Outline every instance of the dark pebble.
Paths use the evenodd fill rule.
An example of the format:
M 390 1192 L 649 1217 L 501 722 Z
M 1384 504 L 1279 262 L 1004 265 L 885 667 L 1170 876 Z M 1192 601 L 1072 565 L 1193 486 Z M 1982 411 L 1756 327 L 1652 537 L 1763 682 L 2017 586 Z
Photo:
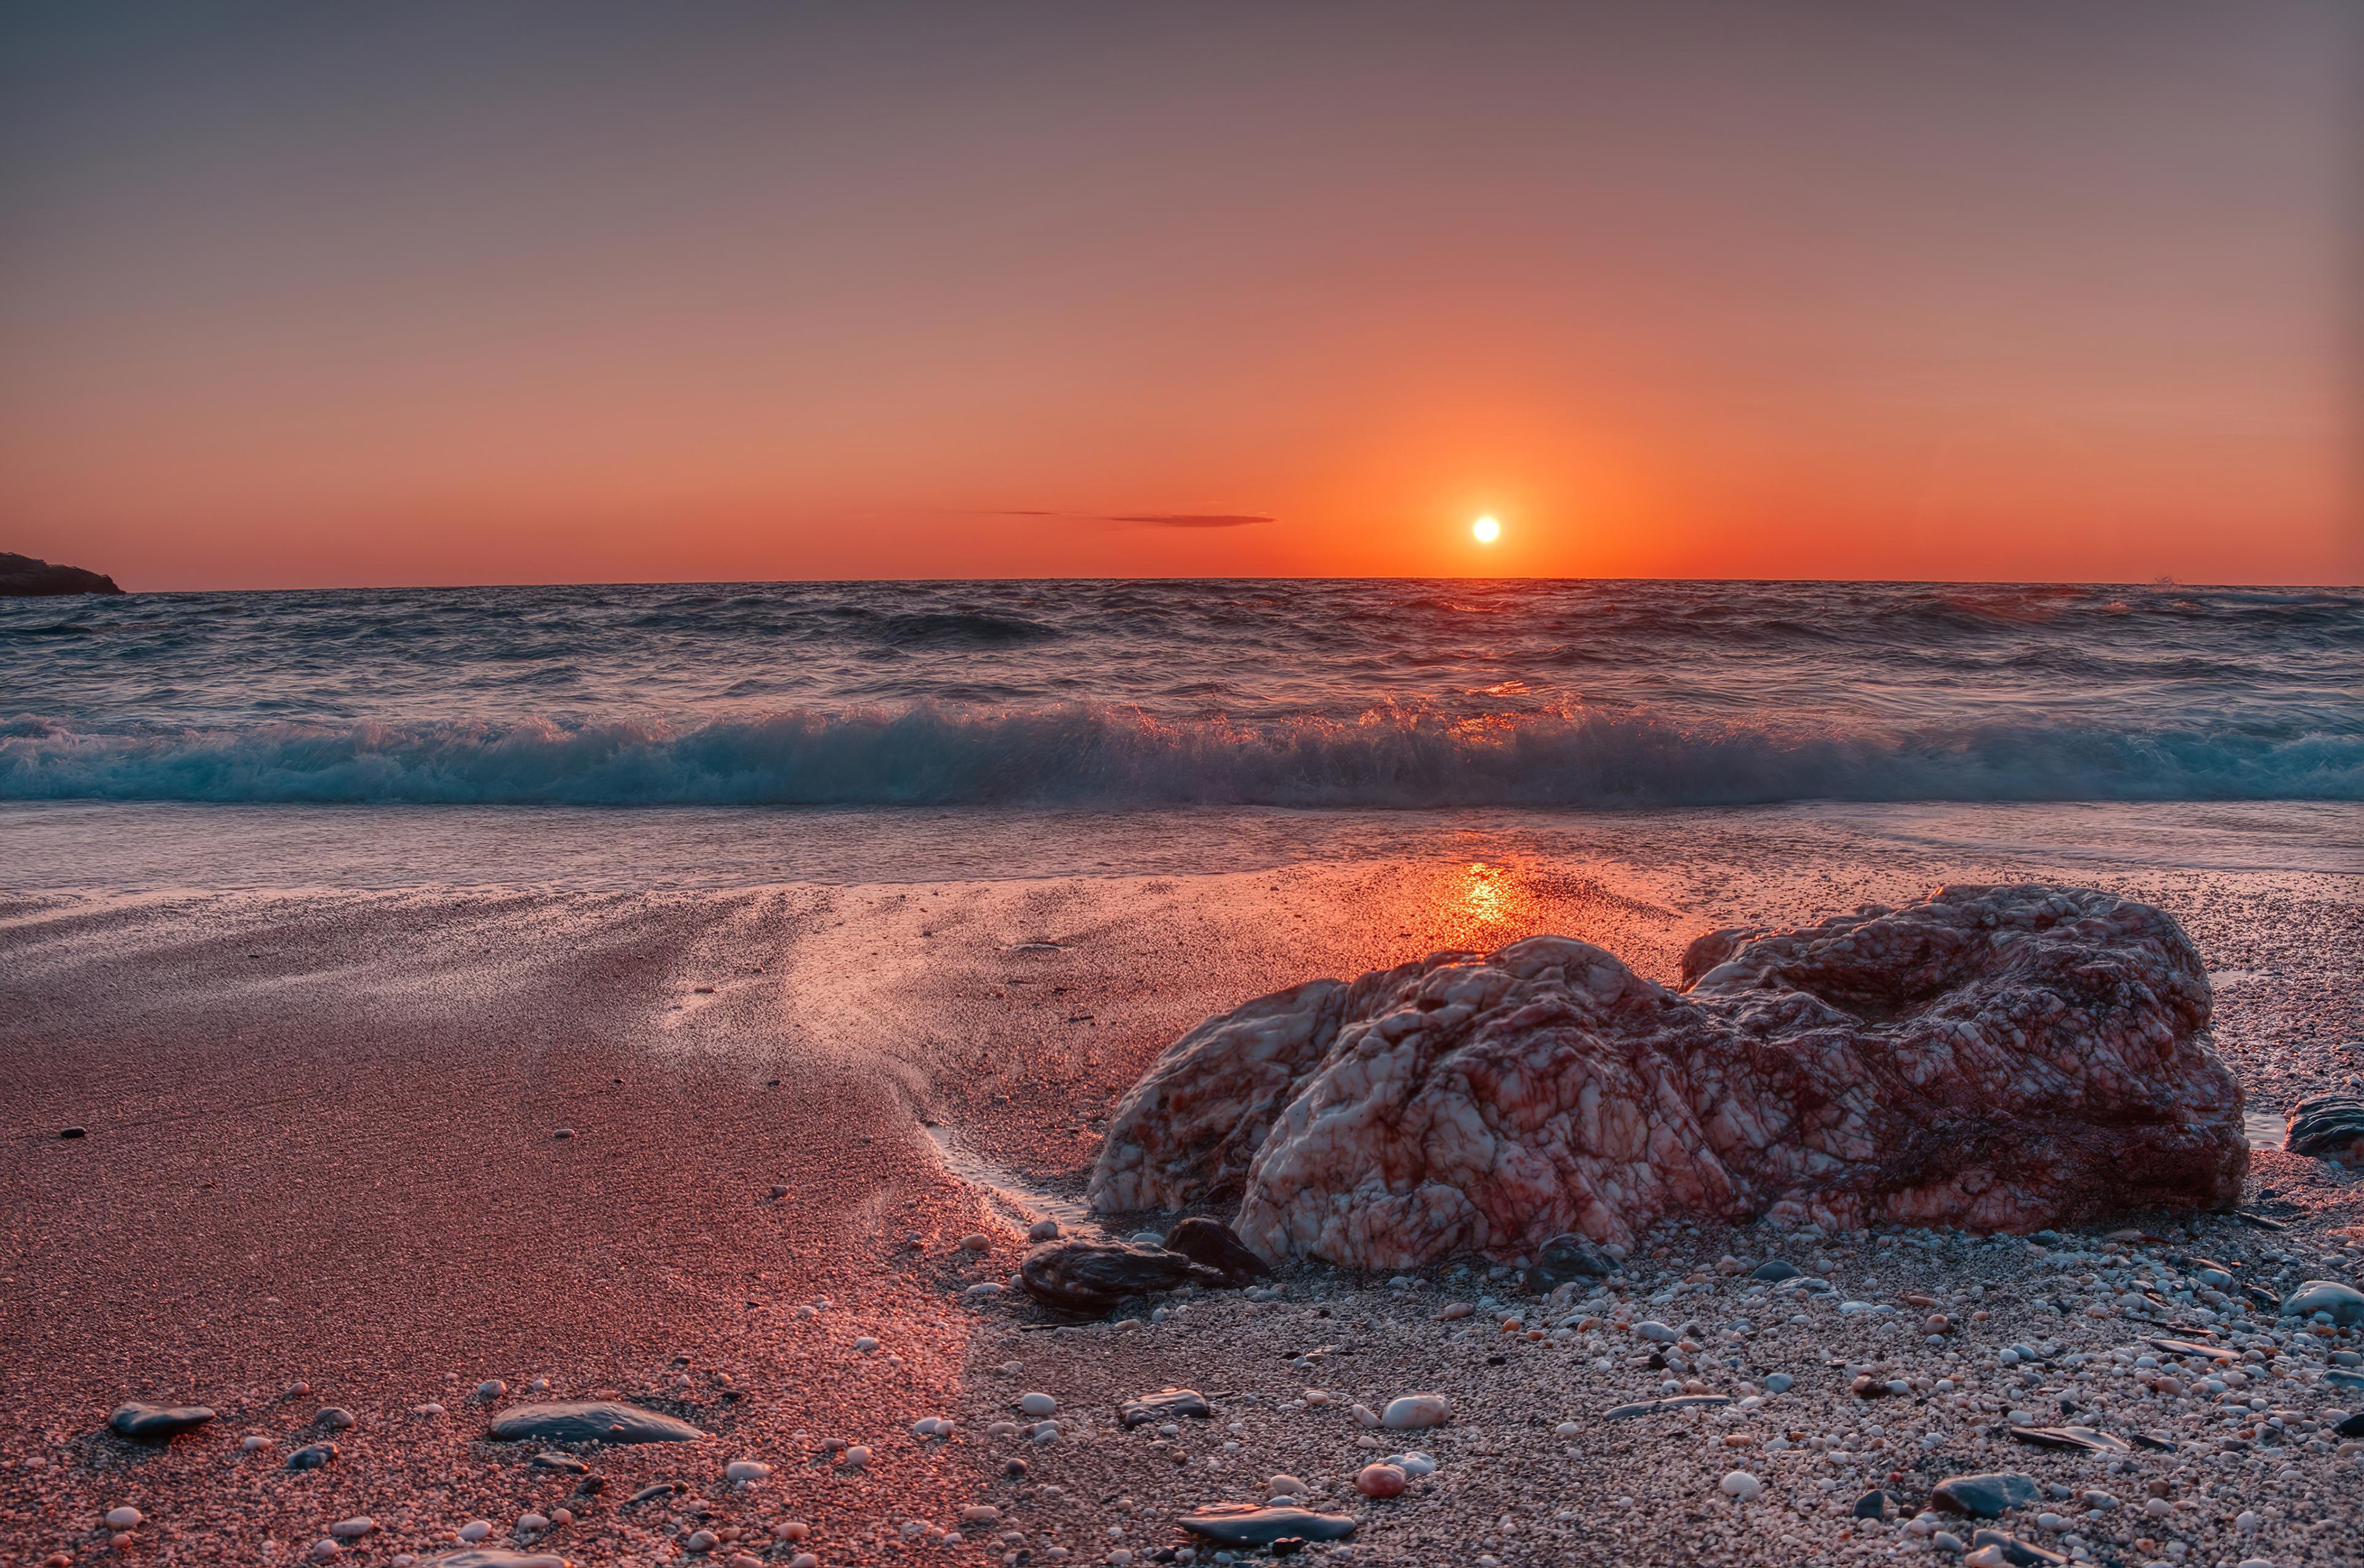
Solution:
M 1776 1282 L 1802 1276 L 1804 1271 L 1786 1262 L 1779 1260 L 1771 1260 L 1757 1266 L 1749 1275 L 1751 1279 L 1763 1282 Z
M 2352 1438 L 2364 1437 L 2364 1412 L 2358 1412 L 2348 1417 L 2335 1427 L 2334 1431 L 2342 1438 Z
M 109 1429 L 120 1437 L 140 1441 L 162 1441 L 214 1420 L 216 1412 L 209 1407 L 159 1407 L 138 1403 L 128 1403 L 114 1410 L 107 1422 Z
M 1884 1489 L 1876 1489 L 1867 1493 L 1856 1500 L 1851 1511 L 1854 1518 L 1880 1520 L 1893 1519 L 1897 1511 L 1896 1499 Z
M 1245 1245 L 1231 1228 L 1211 1218 L 1194 1217 L 1180 1221 L 1166 1233 L 1165 1247 L 1225 1276 L 1227 1283 L 1243 1285 L 1271 1275 L 1273 1270 Z
M 1230 1503 L 1212 1505 L 1179 1520 L 1185 1529 L 1228 1544 L 1267 1545 L 1294 1538 L 1301 1544 L 1307 1540 L 1337 1540 L 1354 1534 L 1358 1522 L 1350 1516 L 1319 1514 L 1299 1507 Z
M 669 1482 L 660 1482 L 641 1488 L 627 1500 L 624 1507 L 630 1507 L 673 1496 L 681 1489 L 679 1484 Z
M 1006 1462 L 1004 1473 L 1006 1477 L 1014 1480 L 1023 1480 L 1030 1474 L 1030 1468 L 1027 1461 L 1018 1458 L 1013 1458 Z
M 1188 1283 L 1219 1287 L 1232 1283 L 1224 1275 L 1170 1250 L 1127 1243 L 1062 1240 L 1038 1245 L 1024 1258 L 1020 1271 L 1022 1286 L 1031 1297 L 1048 1306 L 1080 1312 L 1104 1312 L 1132 1296 L 1173 1289 Z
M 324 1466 L 340 1457 L 339 1446 L 331 1441 L 306 1446 L 292 1452 L 286 1462 L 286 1468 L 295 1471 L 307 1471 Z
M 554 1402 L 511 1407 L 492 1422 L 486 1434 L 492 1440 L 555 1443 L 592 1441 L 620 1443 L 698 1440 L 706 1435 L 698 1429 L 675 1418 L 616 1402 Z
M 1989 1519 L 2037 1496 L 2038 1485 L 2030 1476 L 2016 1473 L 1994 1473 L 1952 1476 L 1942 1480 L 1931 1493 L 1930 1502 L 1941 1509 Z
M 314 1424 L 326 1429 L 336 1430 L 349 1429 L 356 1424 L 355 1418 L 350 1411 L 341 1407 L 329 1407 L 320 1409 L 314 1418 Z
M 1580 1279 L 1606 1277 L 1620 1271 L 1621 1266 L 1613 1256 L 1592 1246 L 1588 1240 L 1573 1234 L 1563 1234 L 1545 1242 L 1522 1277 L 1527 1288 L 1541 1295 L 1563 1284 Z
M 69 1126 L 61 1129 L 58 1135 L 61 1139 L 75 1140 L 86 1137 L 86 1129 L 80 1126 Z
M 1212 1412 L 1205 1398 L 1195 1390 L 1169 1387 L 1123 1403 L 1120 1407 L 1121 1423 L 1127 1429 L 1145 1423 L 1173 1420 L 1187 1417 L 1210 1418 Z

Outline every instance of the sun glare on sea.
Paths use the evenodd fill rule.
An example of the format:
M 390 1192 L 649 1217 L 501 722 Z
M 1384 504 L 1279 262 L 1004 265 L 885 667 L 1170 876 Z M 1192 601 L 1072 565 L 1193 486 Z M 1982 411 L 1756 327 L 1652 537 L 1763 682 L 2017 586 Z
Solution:
M 1497 519 L 1489 516 L 1477 518 L 1472 525 L 1471 531 L 1474 538 L 1480 544 L 1490 545 L 1500 538 L 1500 527 Z

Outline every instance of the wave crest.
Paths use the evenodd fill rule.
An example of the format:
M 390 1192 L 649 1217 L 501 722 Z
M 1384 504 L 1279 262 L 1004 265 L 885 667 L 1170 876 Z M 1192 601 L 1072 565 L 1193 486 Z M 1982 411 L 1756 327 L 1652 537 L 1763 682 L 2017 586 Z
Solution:
M 2028 720 L 1879 729 L 1739 722 L 1679 722 L 1645 712 L 1589 710 L 1465 718 L 1418 707 L 1375 707 L 1353 718 L 1165 721 L 1130 708 L 1081 705 L 990 710 L 920 705 L 898 708 L 797 709 L 685 725 L 652 718 L 575 723 L 544 719 L 92 731 L 29 717 L 0 728 L 0 798 L 240 802 L 615 805 L 886 805 L 1047 804 L 1121 807 L 1196 805 L 1411 806 L 1741 805 L 1821 798 L 1863 801 L 2364 799 L 2364 736 L 2117 730 Z

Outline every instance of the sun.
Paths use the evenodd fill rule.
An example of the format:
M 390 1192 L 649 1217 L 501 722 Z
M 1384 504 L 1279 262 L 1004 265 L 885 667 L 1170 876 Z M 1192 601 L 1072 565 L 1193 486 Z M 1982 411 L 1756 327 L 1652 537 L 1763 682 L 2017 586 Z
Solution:
M 1479 517 L 1473 522 L 1471 531 L 1474 538 L 1479 544 L 1489 545 L 1497 541 L 1500 533 L 1500 526 L 1493 517 Z

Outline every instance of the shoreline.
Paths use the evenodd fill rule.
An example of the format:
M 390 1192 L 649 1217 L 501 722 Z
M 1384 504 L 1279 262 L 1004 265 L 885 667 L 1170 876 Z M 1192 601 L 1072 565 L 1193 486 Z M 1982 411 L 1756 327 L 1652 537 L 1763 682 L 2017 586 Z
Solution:
M 1698 1488 L 1713 1418 L 1682 1417 L 1684 1437 L 1600 1414 L 1657 1386 L 1546 1327 L 1495 1369 L 1432 1313 L 1447 1299 L 1535 1303 L 1437 1270 L 1409 1294 L 1311 1269 L 1289 1273 L 1275 1303 L 1202 1296 L 1153 1327 L 1018 1332 L 1016 1303 L 965 1294 L 1014 1268 L 1023 1234 L 939 1153 L 931 1130 L 1040 1194 L 1079 1193 L 1109 1102 L 1183 1029 L 1261 990 L 1444 947 L 1490 947 L 1544 929 L 1598 941 L 1661 978 L 1701 929 L 1822 913 L 1941 882 L 2040 875 L 2111 886 L 2175 911 L 2219 973 L 2217 1046 L 2261 1106 L 2364 1070 L 2354 974 L 2364 971 L 2364 903 L 2348 875 L 1975 857 L 1770 811 L 1574 824 L 1513 840 L 1432 823 L 1418 851 L 1378 862 L 1288 861 L 1248 870 L 624 890 L 574 886 L 0 895 L 0 1060 L 16 1089 L 0 1129 L 0 1193 L 15 1214 L 0 1299 L 13 1363 L 0 1382 L 0 1534 L 26 1562 L 106 1555 L 104 1510 L 134 1505 L 148 1518 L 123 1551 L 178 1562 L 298 1562 L 333 1521 L 368 1514 L 380 1528 L 340 1549 L 356 1563 L 451 1549 L 456 1528 L 563 1507 L 573 1480 L 480 1436 L 479 1381 L 622 1396 L 689 1416 L 712 1440 L 585 1453 L 608 1489 L 533 1542 L 585 1562 L 772 1562 L 1048 1561 L 1052 1536 L 1079 1562 L 1178 1546 L 1171 1518 L 1279 1470 L 1336 1487 L 1361 1450 L 1341 1408 L 1278 1409 L 1313 1386 L 1366 1395 L 1466 1376 L 1469 1416 L 1437 1437 L 1438 1475 L 1367 1513 L 1355 1560 L 1620 1561 L 1621 1551 L 1745 1563 L 1926 1548 L 1772 1500 L 1847 1468 L 1777 1457 L 1754 1505 Z M 2250 1238 L 2292 1251 L 2364 1223 L 2364 1183 L 2270 1151 L 2252 1169 L 2295 1229 Z M 1186 1440 L 1187 1464 L 1113 1428 L 1114 1402 L 1173 1381 L 1257 1399 L 1216 1402 L 1243 1447 L 1218 1471 L 1202 1463 L 1232 1435 Z M 1009 1387 L 991 1369 L 1015 1358 L 1093 1425 L 1043 1448 L 1023 1507 L 1001 1478 Z M 1799 1360 L 1784 1420 L 1853 1435 L 1863 1422 L 1782 1322 L 1754 1331 L 1734 1384 Z M 121 1398 L 208 1402 L 220 1418 L 157 1452 L 92 1435 Z M 2020 1274 L 1997 1244 L 1944 1242 L 1915 1259 L 1932 1299 Z M 618 1503 L 660 1479 L 683 1481 L 741 1540 L 686 1554 L 693 1515 Z M 1340 1341 L 1315 1325 L 1367 1321 L 1368 1377 L 1293 1367 L 1278 1352 Z M 302 1475 L 279 1468 L 324 1404 L 356 1414 L 336 1464 Z M 1001 1496 L 1031 1545 L 902 1536 L 907 1520 L 942 1529 Z M 1939 1454 L 2037 1472 L 2053 1458 L 1949 1421 Z M 1853 1319 L 1809 1305 L 1812 1346 L 1860 1362 L 1890 1350 Z M 2241 1460 L 2205 1462 L 2206 1478 L 2296 1518 L 2295 1496 Z M 2062 1325 L 2019 1300 L 1945 1351 Z M 2353 1487 L 2356 1460 L 2293 1446 L 2305 1485 Z M 1876 1240 L 1834 1283 L 1895 1296 Z M 1703 1261 L 1778 1250 L 1769 1232 L 1699 1238 Z M 2218 1562 L 2239 1542 L 2213 1525 L 2188 1532 L 2190 1563 Z M 1688 1315 L 1732 1309 L 1745 1289 L 1718 1274 Z M 1689 1270 L 1679 1248 L 1650 1262 L 1653 1295 Z M 862 1472 L 823 1458 L 830 1437 L 872 1448 Z M 720 1478 L 742 1456 L 775 1468 L 743 1492 Z M 922 1416 L 957 1417 L 950 1441 L 912 1438 Z M 1600 1498 L 1600 1473 L 1663 1477 Z M 530 844 L 485 871 L 536 868 Z M 2066 1326 L 2124 1338 L 2120 1318 Z M 2301 1534 L 2273 1562 L 2311 1562 Z

